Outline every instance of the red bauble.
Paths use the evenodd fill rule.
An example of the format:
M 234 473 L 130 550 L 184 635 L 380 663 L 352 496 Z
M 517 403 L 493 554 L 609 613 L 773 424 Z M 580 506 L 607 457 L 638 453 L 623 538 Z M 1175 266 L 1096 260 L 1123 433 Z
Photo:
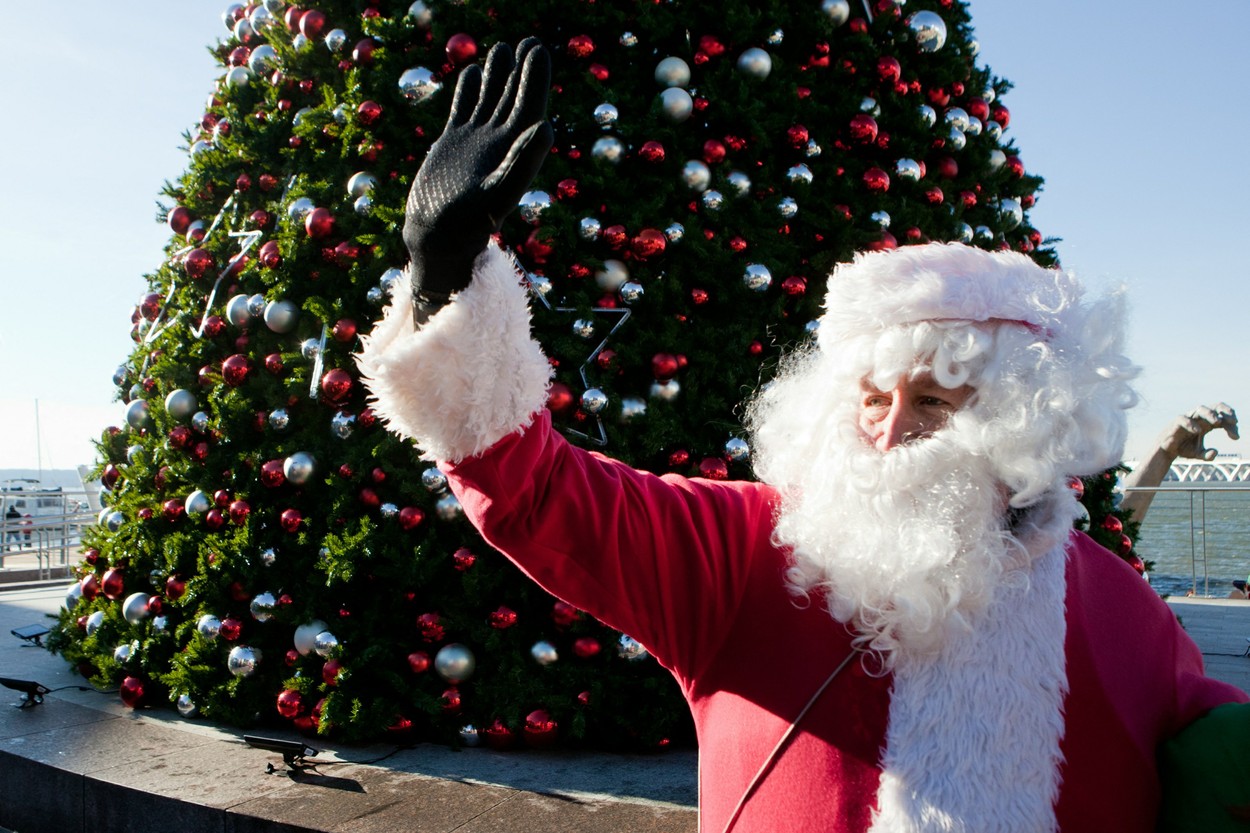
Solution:
M 284 718 L 288 719 L 292 719 L 299 715 L 303 708 L 303 703 L 302 696 L 299 691 L 288 689 L 283 691 L 278 695 L 276 705 L 278 713 Z
M 1117 550 L 1117 553 L 1122 557 L 1128 557 L 1132 550 L 1133 546 L 1133 541 L 1126 535 L 1121 533 Z
M 1010 120 L 1010 112 L 1006 107 L 1000 104 L 994 107 L 992 111 L 993 119 L 995 121 L 1004 128 L 1008 127 Z
M 455 713 L 459 712 L 462 706 L 462 702 L 460 692 L 454 687 L 449 687 L 441 696 L 442 708 L 444 712 L 451 713 Z
M 242 623 L 239 619 L 227 618 L 220 621 L 219 635 L 225 640 L 231 642 L 237 641 L 241 635 L 242 631 Z
M 488 747 L 497 750 L 507 750 L 516 744 L 516 733 L 512 730 L 500 719 L 496 718 L 491 725 L 479 730 L 479 735 L 483 737 Z
M 281 513 L 280 520 L 280 525 L 285 532 L 293 534 L 299 531 L 303 519 L 302 514 L 297 509 L 286 509 Z
M 400 509 L 398 518 L 401 529 L 409 531 L 421 524 L 424 519 L 425 515 L 424 511 L 417 507 L 406 506 Z
M 81 579 L 79 584 L 83 598 L 89 600 L 93 600 L 100 593 L 100 586 L 99 581 L 94 573 L 89 573 Z
M 1077 500 L 1081 500 L 1084 496 L 1085 490 L 1083 480 L 1078 477 L 1074 476 L 1069 479 L 1068 484 L 1069 489 L 1073 492 Z
M 466 571 L 472 567 L 476 560 L 476 556 L 467 548 L 461 547 L 454 552 L 452 557 L 455 569 L 462 572 Z
M 601 643 L 592 637 L 583 637 L 575 640 L 573 647 L 573 651 L 578 658 L 589 659 L 599 654 L 602 648 Z
M 205 514 L 204 524 L 209 530 L 216 531 L 221 529 L 227 522 L 225 517 L 219 509 L 215 508 Z
M 449 38 L 445 47 L 445 53 L 449 61 L 455 66 L 463 66 L 475 60 L 478 54 L 478 45 L 474 37 L 465 33 L 457 33 Z
M 176 499 L 171 499 L 164 502 L 162 506 L 162 510 L 165 518 L 171 521 L 175 521 L 181 518 L 185 513 L 185 509 L 183 501 Z
M 702 460 L 699 465 L 700 476 L 713 480 L 726 480 L 729 474 L 727 465 L 723 459 L 710 457 Z
M 417 629 L 424 641 L 431 642 L 438 642 L 445 638 L 445 629 L 441 622 L 441 617 L 436 613 L 424 613 L 419 615 L 416 620 Z
M 153 595 L 148 598 L 147 610 L 150 615 L 159 616 L 163 614 L 164 610 L 164 599 L 158 595 Z
M 582 59 L 589 57 L 595 50 L 595 44 L 590 36 L 584 34 L 580 34 L 571 38 L 568 42 L 568 52 L 572 57 Z
M 784 294 L 791 297 L 801 297 L 807 292 L 807 279 L 802 276 L 790 276 L 782 282 L 781 287 Z
M 580 612 L 576 607 L 566 602 L 558 601 L 554 603 L 551 616 L 554 622 L 561 627 L 566 627 L 570 626 L 580 618 Z
M 571 409 L 575 400 L 573 393 L 568 386 L 560 382 L 552 382 L 546 407 L 555 414 L 563 414 Z
M 89 548 L 82 551 L 83 558 L 86 563 L 93 566 L 98 563 L 100 556 L 99 551 L 93 548 Z
M 145 691 L 144 683 L 141 679 L 131 676 L 127 676 L 123 681 L 119 689 L 120 698 L 125 706 L 132 708 L 138 708 L 142 702 L 144 697 Z
M 881 168 L 874 167 L 867 170 L 863 175 L 863 180 L 868 189 L 873 192 L 882 193 L 888 191 L 890 184 L 890 176 Z
M 974 207 L 978 201 L 975 192 L 968 190 L 960 191 L 959 200 L 965 209 Z
M 639 150 L 639 157 L 650 163 L 656 163 L 663 162 L 666 156 L 666 152 L 664 146 L 658 141 L 651 140 L 644 143 Z
M 954 179 L 958 174 L 959 169 L 956 161 L 951 156 L 943 156 L 936 160 L 932 166 L 938 176 L 948 179 Z
M 320 382 L 320 388 L 328 403 L 333 404 L 342 403 L 351 393 L 353 382 L 351 376 L 347 371 L 340 368 L 333 368 L 324 374 Z
M 1141 558 L 1135 555 L 1131 555 L 1127 560 L 1128 562 L 1139 575 L 1145 575 L 1146 569 L 1145 564 Z
M 264 365 L 266 370 L 273 375 L 280 375 L 284 369 L 282 358 L 279 353 L 273 353 L 266 356 L 264 360 Z
M 169 445 L 174 449 L 184 450 L 193 443 L 194 437 L 190 429 L 185 426 L 177 426 L 170 430 L 168 436 Z
M 230 503 L 228 509 L 229 519 L 235 524 L 241 526 L 245 524 L 250 512 L 250 506 L 248 502 L 240 499 Z
M 371 65 L 374 59 L 374 52 L 376 48 L 376 42 L 371 38 L 366 38 L 357 42 L 352 51 L 352 59 L 358 64 L 366 66 Z
M 332 332 L 334 340 L 341 342 L 350 342 L 355 338 L 357 331 L 357 325 L 355 321 L 350 319 L 341 319 L 335 323 Z
M 614 224 L 603 229 L 600 236 L 601 240 L 611 248 L 618 249 L 624 245 L 628 237 L 627 232 L 624 226 L 619 224 Z
M 167 223 L 171 231 L 175 234 L 181 236 L 185 235 L 193 219 L 191 212 L 183 206 L 176 206 L 169 213 L 167 217 Z
M 1108 515 L 1103 519 L 1102 524 L 1103 529 L 1113 533 L 1123 533 L 1123 525 L 1121 520 L 1117 517 L 1113 515 Z
M 321 207 L 317 207 L 308 212 L 305 218 L 305 228 L 308 235 L 314 239 L 322 239 L 329 236 L 334 231 L 334 217 L 328 209 Z
M 203 441 L 195 444 L 191 450 L 191 457 L 198 462 L 204 462 L 209 454 L 209 447 L 208 443 Z
M 425 673 L 429 668 L 431 664 L 431 659 L 428 653 L 422 651 L 418 651 L 408 654 L 407 659 L 408 665 L 413 674 L 418 674 Z
M 870 144 L 877 139 L 879 129 L 876 120 L 870 115 L 861 113 L 856 115 L 850 120 L 849 129 L 850 136 L 857 142 L 864 144 Z
M 224 320 L 219 316 L 215 315 L 211 315 L 204 319 L 203 328 L 203 334 L 211 338 L 219 336 L 225 331 L 226 327 Z
M 964 110 L 972 117 L 984 121 L 989 118 L 990 111 L 988 103 L 983 98 L 971 98 L 965 103 Z
M 377 493 L 373 489 L 365 487 L 361 489 L 358 495 L 359 502 L 367 508 L 374 509 L 378 507 L 381 502 Z
M 710 139 L 704 142 L 702 152 L 703 160 L 710 165 L 717 164 L 721 162 L 725 159 L 727 152 L 725 144 L 717 139 Z
M 162 297 L 157 293 L 149 293 L 144 296 L 139 305 L 139 311 L 143 318 L 149 321 L 154 321 L 160 314 Z
M 578 705 L 587 706 L 590 704 L 592 699 L 589 691 L 582 691 L 577 696 Z
M 673 379 L 680 367 L 677 356 L 667 353 L 657 353 L 652 357 L 651 362 L 652 374 L 657 381 L 665 382 Z
M 297 664 L 301 656 L 297 650 L 293 648 L 287 650 L 284 656 L 284 662 L 286 666 L 293 667 Z
M 248 358 L 241 354 L 235 354 L 223 360 L 221 368 L 223 382 L 232 387 L 237 387 L 245 382 L 250 374 L 251 364 Z
M 282 263 L 282 259 L 279 247 L 276 241 L 271 240 L 265 242 L 260 248 L 258 252 L 258 258 L 262 266 L 269 269 L 277 268 Z
M 284 470 L 284 460 L 269 460 L 261 465 L 259 476 L 261 484 L 269 488 L 275 488 L 283 485 L 286 481 Z
M 808 130 L 804 125 L 796 124 L 787 129 L 787 138 L 790 144 L 795 148 L 802 148 L 806 146 L 810 138 L 810 134 Z
M 501 606 L 495 611 L 488 615 L 488 623 L 494 628 L 500 630 L 506 629 L 516 624 L 517 620 L 517 613 L 513 610 L 505 606 Z
M 298 26 L 300 33 L 304 35 L 308 40 L 316 40 L 322 33 L 326 24 L 326 16 L 321 12 L 315 9 L 307 9 L 298 18 Z
M 187 253 L 183 261 L 184 270 L 191 279 L 200 279 L 213 268 L 214 264 L 213 254 L 202 248 L 197 248 Z
M 120 470 L 114 464 L 108 464 L 105 468 L 101 476 L 101 485 L 107 490 L 111 491 L 114 487 L 120 478 L 121 474 Z
M 926 202 L 930 205 L 941 205 L 944 201 L 944 194 L 940 187 L 934 186 L 930 186 L 924 191 L 923 195 Z
M 119 599 L 125 592 L 124 575 L 120 569 L 111 569 L 102 576 L 100 587 L 103 593 L 108 599 L 115 600 Z
M 690 457 L 689 451 L 685 449 L 676 449 L 669 453 L 668 458 L 668 464 L 670 468 L 675 469 L 683 467 L 689 463 Z
M 555 744 L 558 738 L 558 725 L 545 709 L 537 709 L 526 716 L 523 732 L 526 743 L 530 746 L 536 748 L 546 748 Z
M 897 240 L 892 234 L 887 231 L 882 231 L 881 236 L 876 240 L 869 243 L 866 248 L 871 251 L 882 251 L 896 249 L 898 245 Z
M 367 127 L 375 125 L 379 120 L 383 113 L 383 109 L 381 105 L 374 101 L 370 100 L 366 100 L 357 107 L 357 117 L 361 124 Z
M 322 677 L 325 684 L 332 687 L 336 686 L 343 671 L 342 663 L 337 659 L 330 659 L 322 666 Z
M 180 578 L 174 575 L 170 575 L 165 582 L 165 596 L 171 600 L 176 600 L 180 598 L 185 594 L 186 588 L 186 583 Z
M 891 85 L 899 81 L 901 74 L 901 64 L 896 58 L 889 56 L 883 56 L 878 59 L 877 66 L 877 71 L 878 77 L 884 84 Z
M 1007 157 L 1005 167 L 1012 175 L 1018 178 L 1024 176 L 1025 168 L 1023 163 L 1018 156 L 1012 155 Z
M 610 73 L 607 67 L 601 64 L 596 63 L 590 65 L 588 70 L 592 76 L 601 82 L 606 82 L 610 76 Z
M 643 228 L 632 241 L 632 247 L 634 254 L 640 258 L 645 259 L 662 253 L 666 250 L 667 238 L 660 230 L 652 228 Z

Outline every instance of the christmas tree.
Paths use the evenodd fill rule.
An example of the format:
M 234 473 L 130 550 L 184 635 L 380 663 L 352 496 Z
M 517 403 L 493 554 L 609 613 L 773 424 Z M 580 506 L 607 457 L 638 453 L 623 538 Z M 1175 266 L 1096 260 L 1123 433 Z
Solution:
M 740 406 L 817 319 L 824 275 L 855 252 L 941 239 L 1023 251 L 1050 265 L 1055 253 L 1026 219 L 1042 181 L 1026 171 L 1008 134 L 1007 83 L 979 64 L 968 9 L 960 0 L 809 0 L 768 4 L 569 0 L 484 3 L 326 0 L 313 7 L 272 1 L 225 9 L 228 33 L 214 49 L 224 71 L 189 145 L 187 172 L 164 190 L 171 241 L 133 318 L 136 347 L 116 376 L 127 424 L 102 436 L 100 474 L 108 493 L 51 644 L 99 685 L 118 685 L 128 705 L 175 704 L 180 712 L 230 723 L 280 722 L 353 740 L 383 733 L 505 746 L 520 739 L 648 748 L 689 737 L 689 717 L 673 681 L 635 642 L 540 591 L 474 534 L 438 471 L 384 431 L 370 412 L 351 357 L 407 258 L 400 231 L 408 185 L 446 117 L 457 69 L 482 59 L 491 44 L 537 35 L 552 53 L 554 149 L 501 236 L 529 278 L 537 330 L 557 371 L 548 407 L 570 438 L 646 469 L 715 478 L 750 477 L 750 450 L 739 422 Z

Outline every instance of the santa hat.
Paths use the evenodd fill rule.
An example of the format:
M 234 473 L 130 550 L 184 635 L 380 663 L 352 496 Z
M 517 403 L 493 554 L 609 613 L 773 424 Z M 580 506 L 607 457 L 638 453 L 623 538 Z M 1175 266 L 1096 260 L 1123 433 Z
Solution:
M 1078 307 L 1083 290 L 1072 274 L 1039 266 L 1025 255 L 1007 251 L 991 252 L 956 243 L 932 243 L 886 251 L 857 254 L 852 262 L 838 266 L 831 275 L 817 338 L 822 348 L 829 349 L 847 337 L 925 321 L 946 320 L 981 322 L 999 321 L 1021 324 L 1051 341 L 1071 330 L 1071 313 Z

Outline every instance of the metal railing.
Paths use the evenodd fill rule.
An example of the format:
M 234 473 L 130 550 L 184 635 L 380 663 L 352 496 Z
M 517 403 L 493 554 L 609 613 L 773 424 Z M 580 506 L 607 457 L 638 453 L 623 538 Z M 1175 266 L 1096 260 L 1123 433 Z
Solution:
M 32 491 L 24 493 L 8 492 L 4 495 L 6 503 L 18 506 L 18 512 L 27 507 L 18 504 L 30 502 L 40 514 L 26 513 L 17 518 L 0 513 L 0 568 L 4 568 L 6 558 L 21 555 L 34 555 L 40 579 L 50 578 L 53 566 L 68 566 L 71 552 L 80 546 L 82 530 L 98 521 L 96 515 L 84 507 L 88 505 L 84 493 L 63 492 L 51 494 L 45 492 Z M 49 507 L 49 499 L 55 499 L 61 505 Z

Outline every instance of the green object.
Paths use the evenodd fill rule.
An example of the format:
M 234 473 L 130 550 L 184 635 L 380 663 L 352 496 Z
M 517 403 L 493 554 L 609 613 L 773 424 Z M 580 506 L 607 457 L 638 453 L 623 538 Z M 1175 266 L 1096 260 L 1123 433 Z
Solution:
M 1163 798 L 1159 827 L 1160 831 L 1215 833 L 1222 831 L 1250 831 L 1250 704 L 1231 704 L 1218 707 L 1164 744 L 1160 751 L 1159 769 L 1163 788 Z

